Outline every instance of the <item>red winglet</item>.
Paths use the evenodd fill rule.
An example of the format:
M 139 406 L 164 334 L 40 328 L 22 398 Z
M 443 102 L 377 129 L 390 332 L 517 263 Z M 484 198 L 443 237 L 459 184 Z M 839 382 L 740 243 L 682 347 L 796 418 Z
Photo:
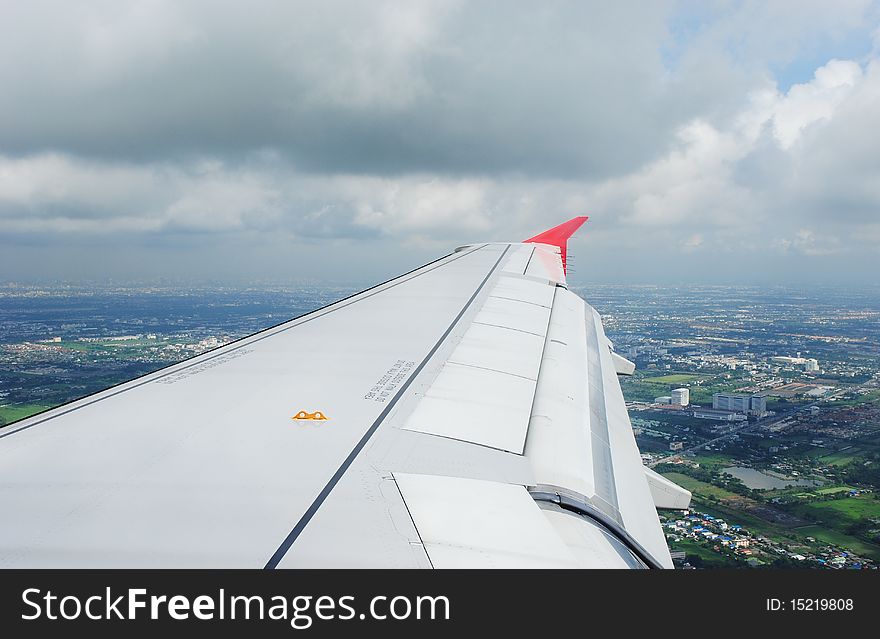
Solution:
M 588 218 L 587 216 L 579 216 L 572 219 L 524 241 L 524 243 L 539 243 L 557 246 L 560 250 L 564 272 L 567 267 L 566 255 L 567 257 L 567 241 Z

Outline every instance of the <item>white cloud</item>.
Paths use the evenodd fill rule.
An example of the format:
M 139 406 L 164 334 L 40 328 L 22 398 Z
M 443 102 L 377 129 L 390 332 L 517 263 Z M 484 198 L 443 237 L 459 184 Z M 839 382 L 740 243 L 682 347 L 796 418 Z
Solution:
M 110 216 L 129 209 L 136 202 L 148 207 L 160 194 L 161 186 L 156 180 L 162 169 L 147 169 L 134 165 L 110 164 L 85 160 L 55 153 L 19 158 L 0 156 L 0 216 L 39 217 L 52 210 L 65 209 L 78 216 Z
M 831 118 L 838 107 L 849 95 L 862 78 L 862 68 L 855 61 L 832 60 L 825 65 L 816 70 L 814 79 L 808 83 L 795 85 L 783 96 L 775 96 L 772 115 L 774 134 L 780 145 L 786 149 L 792 146 L 801 136 L 808 126 Z
M 394 234 L 442 232 L 450 228 L 456 228 L 463 231 L 488 232 L 492 228 L 489 221 L 488 180 L 454 180 L 417 176 L 405 179 L 341 178 L 336 181 L 357 210 L 357 223 L 379 229 Z
M 702 246 L 704 242 L 703 234 L 696 233 L 688 237 L 682 242 L 682 246 L 684 250 L 694 250 Z

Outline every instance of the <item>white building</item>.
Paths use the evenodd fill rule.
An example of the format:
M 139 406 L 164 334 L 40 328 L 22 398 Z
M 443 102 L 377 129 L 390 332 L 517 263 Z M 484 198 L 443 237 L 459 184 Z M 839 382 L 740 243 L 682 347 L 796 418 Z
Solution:
M 746 413 L 762 416 L 766 413 L 766 400 L 763 396 L 754 395 L 719 393 L 713 394 L 713 410 L 732 411 Z
M 685 406 L 689 406 L 689 388 L 679 388 L 672 390 L 671 395 L 671 403 L 674 405 Z
M 733 411 L 745 413 L 750 410 L 750 396 L 739 394 L 715 393 L 713 396 L 713 404 L 712 408 L 716 410 Z
M 770 361 L 774 363 L 792 366 L 802 366 L 805 372 L 819 372 L 819 365 L 817 360 L 812 358 L 802 358 L 798 353 L 798 357 L 778 356 L 771 357 Z

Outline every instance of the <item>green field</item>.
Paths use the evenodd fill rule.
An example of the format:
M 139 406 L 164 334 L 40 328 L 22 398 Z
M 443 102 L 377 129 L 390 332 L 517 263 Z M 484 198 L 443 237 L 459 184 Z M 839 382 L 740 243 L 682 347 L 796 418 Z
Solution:
M 854 406 L 869 403 L 880 401 L 880 390 L 873 390 L 865 394 L 847 399 L 839 399 L 835 401 L 834 406 L 839 407 Z
M 698 556 L 702 561 L 701 568 L 725 568 L 736 567 L 742 564 L 733 559 L 718 553 L 709 548 L 703 546 L 690 539 L 682 539 L 676 542 L 672 541 L 668 542 L 671 551 L 679 550 L 684 551 L 688 557 Z
M 97 351 L 103 349 L 103 345 L 99 343 L 93 342 L 69 341 L 64 341 L 57 344 L 60 347 L 72 350 L 87 352 Z
M 707 497 L 711 496 L 717 499 L 724 499 L 738 496 L 736 494 L 724 489 L 693 478 L 684 474 L 672 472 L 662 474 L 667 478 L 696 495 Z
M 822 462 L 834 466 L 845 466 L 860 458 L 866 451 L 865 447 L 854 444 L 841 449 L 817 456 L 817 459 Z M 870 445 L 867 452 L 870 452 Z
M 848 486 L 838 486 L 836 487 L 831 487 L 818 489 L 812 492 L 814 492 L 819 495 L 826 495 L 853 490 L 853 488 Z
M 0 407 L 0 425 L 7 424 L 25 418 L 51 407 L 50 406 L 30 404 L 20 404 L 18 405 L 10 405 Z
M 677 373 L 673 374 L 651 377 L 644 377 L 641 381 L 657 384 L 680 384 L 708 377 L 708 375 L 684 373 Z
M 880 519 L 880 500 L 874 499 L 874 495 L 861 495 L 857 497 L 849 497 L 827 501 L 820 501 L 797 505 L 793 509 L 798 515 L 818 520 L 827 526 L 840 530 L 854 523 L 871 519 Z
M 880 561 L 880 546 L 868 543 L 846 534 L 818 525 L 813 525 L 794 529 L 800 535 L 813 537 L 826 543 L 853 550 L 858 555 L 866 557 L 875 561 Z
M 855 455 L 842 452 L 819 457 L 818 459 L 827 464 L 834 466 L 845 466 L 853 462 L 857 458 Z
M 729 523 L 737 524 L 742 526 L 753 534 L 759 534 L 779 540 L 786 540 L 786 544 L 790 545 L 796 541 L 800 541 L 800 537 L 794 534 L 791 529 L 781 527 L 754 514 L 742 510 L 731 508 L 716 502 L 709 502 L 695 497 L 692 504 L 692 509 L 722 518 Z
M 702 467 L 708 470 L 718 471 L 722 468 L 727 467 L 732 465 L 736 465 L 736 460 L 725 454 L 713 454 L 710 452 L 701 451 L 692 459 Z

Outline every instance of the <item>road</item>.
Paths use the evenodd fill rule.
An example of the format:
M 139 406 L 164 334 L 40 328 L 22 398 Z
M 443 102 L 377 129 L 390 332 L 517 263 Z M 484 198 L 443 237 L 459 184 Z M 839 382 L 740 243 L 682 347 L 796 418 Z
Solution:
M 730 438 L 735 435 L 747 433 L 757 429 L 765 428 L 785 420 L 800 412 L 808 410 L 812 407 L 818 405 L 816 402 L 806 406 L 802 406 L 768 418 L 760 419 L 754 422 L 746 422 L 741 426 L 735 427 L 721 436 L 700 443 L 682 450 L 673 455 L 658 459 L 646 465 L 651 469 L 658 465 L 664 463 L 669 463 L 680 458 L 686 454 L 697 451 L 707 446 Z

